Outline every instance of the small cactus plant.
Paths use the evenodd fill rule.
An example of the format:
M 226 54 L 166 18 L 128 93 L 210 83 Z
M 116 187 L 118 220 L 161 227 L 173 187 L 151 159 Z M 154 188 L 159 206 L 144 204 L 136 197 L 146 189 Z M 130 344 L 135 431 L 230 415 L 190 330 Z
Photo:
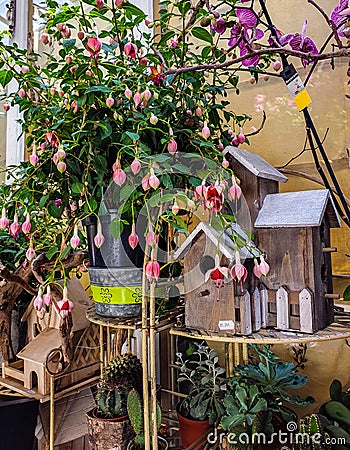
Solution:
M 123 416 L 127 414 L 127 405 L 126 407 L 128 393 L 133 389 L 140 393 L 142 392 L 142 366 L 140 361 L 135 355 L 129 354 L 119 355 L 108 364 L 104 370 L 96 393 L 97 415 L 104 418 L 114 418 Z
M 127 409 L 130 421 L 135 433 L 134 443 L 136 447 L 140 448 L 144 448 L 145 444 L 144 429 L 144 424 L 143 407 L 140 394 L 134 389 L 129 392 L 127 399 Z M 161 423 L 161 408 L 157 402 L 157 415 L 156 413 L 157 430 L 159 430 Z M 150 410 L 150 432 L 152 435 L 152 415 Z M 151 407 L 151 401 L 150 403 L 150 409 Z

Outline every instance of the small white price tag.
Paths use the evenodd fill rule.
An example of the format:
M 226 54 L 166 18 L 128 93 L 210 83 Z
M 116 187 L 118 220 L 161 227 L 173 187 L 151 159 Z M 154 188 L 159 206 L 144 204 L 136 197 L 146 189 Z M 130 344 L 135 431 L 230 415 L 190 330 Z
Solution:
M 225 330 L 234 330 L 235 328 L 234 322 L 231 320 L 228 320 L 224 321 L 219 321 L 218 324 L 219 329 L 224 331 Z

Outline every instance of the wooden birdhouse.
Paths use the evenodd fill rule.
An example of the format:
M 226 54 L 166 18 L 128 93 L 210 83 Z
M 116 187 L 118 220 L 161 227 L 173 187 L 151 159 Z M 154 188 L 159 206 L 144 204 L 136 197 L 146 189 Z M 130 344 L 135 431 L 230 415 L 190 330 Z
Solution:
M 330 251 L 330 228 L 339 227 L 340 223 L 328 190 L 313 190 L 309 191 L 269 194 L 265 198 L 254 225 L 258 238 L 256 243 L 261 251 L 266 253 L 270 266 L 270 271 L 266 278 L 265 283 L 268 289 L 268 309 L 269 324 L 283 330 L 296 330 L 311 333 L 326 327 L 333 322 L 334 318 L 332 292 L 332 275 Z
M 224 151 L 225 158 L 230 162 L 230 167 L 234 172 L 236 176 L 240 181 L 240 186 L 245 200 L 249 209 L 252 223 L 254 223 L 266 195 L 279 192 L 279 182 L 285 182 L 289 180 L 276 169 L 258 155 L 246 151 L 232 146 L 227 146 Z
M 44 396 L 49 394 L 50 382 L 50 376 L 47 370 L 48 364 L 58 368 L 60 364 L 60 349 L 62 341 L 60 330 L 62 320 L 56 308 L 52 304 L 42 319 L 38 318 L 32 301 L 28 307 L 22 319 L 28 323 L 28 343 L 17 355 L 19 360 L 10 364 L 3 363 L 2 372 L 2 383 L 21 393 Z M 99 343 L 97 326 L 89 322 L 86 318 L 86 310 L 91 305 L 91 301 L 77 279 L 73 278 L 68 283 L 68 295 L 75 305 L 72 314 L 73 326 L 72 331 L 72 338 L 73 356 L 70 364 L 71 374 L 67 371 L 67 376 L 60 380 L 61 387 L 74 383 L 93 375 L 99 367 L 99 354 L 98 349 Z
M 257 331 L 262 326 L 266 326 L 267 314 L 267 298 L 261 298 L 257 279 L 252 276 L 253 259 L 259 253 L 252 242 L 250 242 L 250 249 L 243 248 L 238 251 L 242 263 L 248 270 L 247 280 L 241 284 L 230 279 L 219 283 L 213 278 L 206 279 L 206 275 L 210 270 L 214 269 L 216 264 L 227 267 L 231 266 L 235 261 L 235 248 L 232 238 L 232 231 L 218 231 L 206 223 L 202 222 L 192 232 L 174 254 L 174 260 L 184 259 L 184 284 L 185 306 L 185 327 L 214 332 L 247 335 L 253 331 Z M 250 241 L 239 226 L 235 225 L 234 232 L 245 241 Z

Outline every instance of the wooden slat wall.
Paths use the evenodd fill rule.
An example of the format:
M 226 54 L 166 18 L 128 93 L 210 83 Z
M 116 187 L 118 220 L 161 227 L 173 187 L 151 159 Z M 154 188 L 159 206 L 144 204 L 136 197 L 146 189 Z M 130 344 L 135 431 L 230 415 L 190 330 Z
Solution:
M 87 435 L 74 440 L 54 447 L 54 450 L 89 450 L 88 437 Z M 47 450 L 45 444 L 38 441 L 37 444 L 37 450 Z

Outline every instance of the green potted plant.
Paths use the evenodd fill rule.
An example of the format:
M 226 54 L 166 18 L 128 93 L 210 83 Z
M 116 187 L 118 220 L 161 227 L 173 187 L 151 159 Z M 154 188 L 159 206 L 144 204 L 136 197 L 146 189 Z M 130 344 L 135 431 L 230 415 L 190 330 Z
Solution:
M 177 413 L 180 429 L 180 435 L 183 447 L 186 448 L 194 442 L 201 438 L 204 442 L 211 426 L 215 424 L 220 418 L 224 412 L 223 399 L 225 390 L 224 369 L 220 366 L 216 352 L 203 343 L 194 342 L 186 359 L 181 353 L 177 353 L 177 359 L 176 363 L 179 371 L 178 378 L 179 384 L 185 383 L 186 397 L 180 400 L 177 406 Z
M 135 433 L 135 437 L 128 443 L 128 450 L 140 450 L 144 449 L 145 445 L 144 426 L 145 428 L 144 419 L 143 403 L 139 393 L 134 389 L 129 392 L 127 399 L 127 409 L 131 424 L 133 428 Z M 153 439 L 152 432 L 152 423 L 155 419 L 157 426 L 157 430 L 159 430 L 161 423 L 161 417 L 162 417 L 160 405 L 157 402 L 156 409 L 156 418 L 152 418 L 151 407 L 150 409 L 150 427 L 151 439 Z M 168 444 L 166 440 L 161 436 L 157 436 L 158 442 L 158 448 L 165 450 L 168 448 Z
M 128 354 L 119 355 L 108 364 L 105 368 L 96 392 L 96 407 L 91 411 L 87 413 L 88 428 L 90 445 L 95 449 L 115 449 L 117 444 L 119 450 L 126 450 L 128 440 L 132 438 L 133 432 L 128 416 L 127 407 L 127 400 L 128 394 L 133 388 L 142 394 L 142 367 L 138 358 L 134 355 L 127 353 Z
M 273 432 L 284 431 L 294 431 L 286 429 L 288 422 L 297 423 L 297 414 L 288 406 L 304 406 L 314 401 L 312 397 L 302 398 L 296 395 L 291 395 L 289 391 L 300 388 L 307 382 L 307 378 L 297 373 L 294 363 L 280 361 L 277 355 L 272 352 L 269 345 L 262 346 L 251 345 L 252 353 L 252 362 L 235 367 L 233 376 L 227 379 L 227 391 L 224 401 L 225 412 L 220 420 L 222 428 L 230 432 L 236 432 L 237 436 L 244 433 L 250 440 L 255 433 L 262 433 L 268 441 Z M 256 448 L 279 449 L 283 446 L 280 442 L 265 443 L 260 442 Z M 242 449 L 252 448 L 252 442 L 246 440 L 239 443 Z

